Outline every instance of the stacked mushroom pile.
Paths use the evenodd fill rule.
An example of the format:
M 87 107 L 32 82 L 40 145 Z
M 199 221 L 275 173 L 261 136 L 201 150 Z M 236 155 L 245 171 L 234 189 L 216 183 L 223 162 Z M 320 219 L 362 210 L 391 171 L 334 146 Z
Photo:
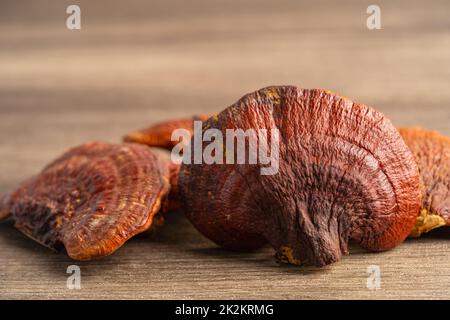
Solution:
M 267 87 L 245 96 L 215 116 L 202 116 L 166 122 L 127 135 L 123 144 L 90 143 L 71 149 L 3 199 L 0 206 L 0 219 L 12 215 L 18 229 L 33 239 L 55 250 L 64 249 L 74 259 L 85 260 L 110 254 L 131 237 L 150 228 L 165 211 L 179 207 L 201 233 L 219 245 L 234 250 L 255 250 L 269 243 L 275 249 L 277 260 L 291 264 L 323 266 L 337 261 L 348 252 L 348 243 L 351 239 L 370 251 L 383 251 L 399 245 L 408 235 L 417 236 L 432 229 L 449 224 L 450 206 L 450 140 L 436 133 L 414 128 L 397 130 L 385 116 L 374 109 L 323 90 L 306 90 L 291 86 Z M 203 120 L 203 130 L 212 129 L 224 132 L 228 129 L 276 130 L 280 133 L 278 148 L 278 172 L 271 175 L 260 175 L 261 163 L 196 163 L 193 159 L 195 152 L 188 153 L 192 158 L 180 165 L 171 162 L 169 152 L 155 147 L 171 150 L 176 143 L 170 139 L 174 129 L 184 128 L 193 134 L 193 120 Z M 203 143 L 201 148 L 207 148 L 209 143 Z

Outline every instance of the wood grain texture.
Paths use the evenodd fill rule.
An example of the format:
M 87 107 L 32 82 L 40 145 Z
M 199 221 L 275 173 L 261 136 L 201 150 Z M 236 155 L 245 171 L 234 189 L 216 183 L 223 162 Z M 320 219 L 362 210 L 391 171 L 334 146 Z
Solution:
M 370 31 L 366 28 L 366 9 L 371 1 L 242 1 L 177 0 L 140 2 L 77 1 L 82 11 L 82 30 L 70 31 L 65 28 L 65 9 L 72 1 L 41 0 L 25 1 L 6 0 L 0 3 L 0 187 L 0 193 L 7 192 L 69 147 L 88 140 L 118 141 L 125 132 L 171 117 L 222 110 L 246 93 L 271 84 L 294 84 L 307 88 L 325 88 L 381 109 L 397 126 L 416 125 L 432 128 L 450 136 L 450 3 L 446 1 L 378 1 L 382 11 L 382 30 Z M 11 221 L 0 223 L 0 299 L 28 298 L 158 298 L 162 299 L 219 298 L 339 299 L 346 298 L 450 298 L 450 230 L 441 230 L 420 240 L 410 240 L 390 252 L 372 254 L 352 246 L 350 255 L 337 264 L 321 269 L 280 266 L 274 262 L 271 248 L 248 254 L 232 253 L 221 250 L 197 233 L 179 212 L 168 214 L 166 225 L 156 231 L 134 238 L 113 255 L 103 259 L 78 264 L 82 273 L 81 290 L 68 290 L 66 268 L 74 262 L 62 254 L 55 254 L 31 241 L 14 229 Z M 366 286 L 368 265 L 378 265 L 381 269 L 381 290 L 368 290 Z

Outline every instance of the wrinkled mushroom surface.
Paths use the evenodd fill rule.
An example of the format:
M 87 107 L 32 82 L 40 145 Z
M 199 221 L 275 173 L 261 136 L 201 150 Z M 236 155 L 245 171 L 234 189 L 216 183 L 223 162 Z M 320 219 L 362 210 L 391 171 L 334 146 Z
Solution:
M 26 235 L 45 246 L 55 250 L 65 249 L 70 257 L 77 260 L 86 260 L 111 254 L 131 237 L 148 229 L 152 224 L 155 215 L 160 209 L 162 203 L 169 191 L 168 164 L 153 153 L 150 148 L 136 144 L 115 144 L 92 142 L 71 149 L 47 166 L 37 175 L 25 182 L 4 201 L 0 211 L 11 213 L 15 221 L 15 226 Z
M 414 225 L 420 204 L 419 174 L 414 158 L 395 127 L 382 114 L 371 108 L 322 90 L 304 90 L 289 85 L 265 88 L 245 96 L 236 103 L 210 119 L 204 125 L 203 130 L 211 128 L 225 132 L 225 129 L 279 129 L 279 173 L 272 175 L 261 175 L 261 164 L 183 164 L 180 172 L 179 183 L 181 198 L 187 217 L 200 232 L 221 246 L 236 250 L 254 250 L 268 242 L 275 250 L 279 260 L 295 264 L 308 264 L 323 266 L 339 260 L 342 254 L 348 253 L 348 240 L 353 239 L 363 247 L 373 251 L 387 250 L 396 246 L 406 238 Z M 204 142 L 203 150 L 209 144 Z
M 411 150 L 417 162 L 421 179 L 422 202 L 419 216 L 417 218 L 416 223 L 410 235 L 416 237 L 433 229 L 450 224 L 450 138 L 442 135 L 436 132 L 419 128 L 400 128 L 399 130 L 406 143 Z

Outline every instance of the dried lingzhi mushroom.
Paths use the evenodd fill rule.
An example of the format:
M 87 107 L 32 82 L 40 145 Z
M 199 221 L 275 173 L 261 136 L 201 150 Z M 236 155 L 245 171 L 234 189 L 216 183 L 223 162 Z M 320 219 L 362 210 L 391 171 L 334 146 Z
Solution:
M 132 142 L 149 145 L 149 146 L 165 148 L 170 150 L 179 142 L 171 140 L 172 132 L 177 129 L 185 129 L 191 132 L 192 135 L 193 129 L 193 122 L 197 120 L 200 121 L 205 121 L 211 116 L 207 114 L 200 114 L 202 115 L 197 115 L 190 118 L 185 118 L 173 120 L 170 120 L 158 123 L 147 128 L 132 132 L 127 134 L 123 139 L 126 142 Z
M 418 128 L 399 128 L 400 133 L 415 157 L 419 169 L 421 180 L 422 202 L 421 208 L 411 235 L 416 237 L 433 229 L 450 224 L 450 138 L 444 136 L 436 132 Z
M 51 249 L 58 250 L 65 248 L 69 256 L 77 260 L 88 260 L 92 258 L 111 254 L 131 237 L 148 229 L 151 225 L 169 191 L 169 164 L 148 147 L 132 143 L 116 144 L 93 142 L 73 148 L 44 168 L 39 174 L 25 182 L 4 200 L 0 212 L 10 212 L 15 221 L 15 226 L 26 235 Z
M 251 129 L 279 130 L 279 171 L 274 175 L 261 175 L 261 164 L 194 164 L 182 163 L 179 180 L 180 194 L 187 217 L 200 232 L 221 246 L 237 250 L 247 250 L 256 249 L 268 242 L 275 249 L 280 260 L 294 264 L 308 264 L 323 266 L 339 260 L 342 254 L 348 254 L 348 240 L 353 239 L 363 247 L 373 251 L 381 251 L 395 247 L 406 238 L 414 225 L 420 204 L 419 173 L 412 154 L 396 129 L 382 114 L 369 107 L 321 90 L 305 90 L 290 86 L 267 87 L 245 96 L 236 103 L 205 122 L 203 129 L 215 129 L 225 133 L 226 129 L 240 129 L 244 131 Z M 222 154 L 227 154 L 226 145 L 224 141 Z M 203 143 L 203 151 L 208 147 L 208 143 Z

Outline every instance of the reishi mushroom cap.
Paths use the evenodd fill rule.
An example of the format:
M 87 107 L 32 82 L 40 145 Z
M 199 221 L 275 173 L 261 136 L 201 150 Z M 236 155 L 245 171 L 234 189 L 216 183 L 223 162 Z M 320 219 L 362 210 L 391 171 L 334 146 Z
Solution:
M 123 141 L 128 142 L 132 142 L 149 145 L 148 146 L 164 148 L 171 150 L 179 141 L 171 141 L 172 132 L 176 129 L 187 129 L 192 135 L 193 131 L 193 124 L 195 120 L 203 121 L 207 120 L 210 116 L 209 114 L 201 114 L 186 118 L 182 118 L 160 122 L 146 128 L 131 132 L 124 136 Z
M 18 189 L 10 193 L 0 208 L 0 212 L 10 212 L 15 221 L 15 227 L 29 237 L 45 246 L 58 251 L 65 248 L 69 256 L 76 260 L 86 260 L 111 254 L 132 236 L 149 229 L 169 191 L 169 171 L 167 162 L 159 157 L 146 146 L 131 143 L 117 144 L 91 142 L 71 149 L 48 165 L 37 175 L 24 182 Z
M 419 173 L 412 154 L 396 129 L 384 115 L 371 108 L 323 90 L 306 90 L 291 86 L 276 86 L 265 88 L 247 95 L 234 104 L 205 122 L 202 130 L 217 129 L 225 134 L 225 129 L 256 129 L 279 130 L 279 171 L 273 175 L 261 175 L 261 164 L 182 164 L 179 180 L 181 200 L 187 217 L 201 233 L 219 245 L 234 250 L 254 250 L 268 243 L 276 250 L 278 260 L 294 264 L 323 266 L 340 260 L 342 254 L 348 254 L 348 241 L 352 239 L 368 250 L 381 251 L 395 247 L 407 237 L 414 225 L 420 205 Z
M 443 226 L 450 225 L 450 138 L 442 135 L 437 132 L 419 128 L 400 128 L 399 131 L 403 138 L 415 157 L 419 169 L 421 182 L 422 202 L 419 216 L 417 217 L 415 225 L 410 236 L 417 237 L 436 228 Z

